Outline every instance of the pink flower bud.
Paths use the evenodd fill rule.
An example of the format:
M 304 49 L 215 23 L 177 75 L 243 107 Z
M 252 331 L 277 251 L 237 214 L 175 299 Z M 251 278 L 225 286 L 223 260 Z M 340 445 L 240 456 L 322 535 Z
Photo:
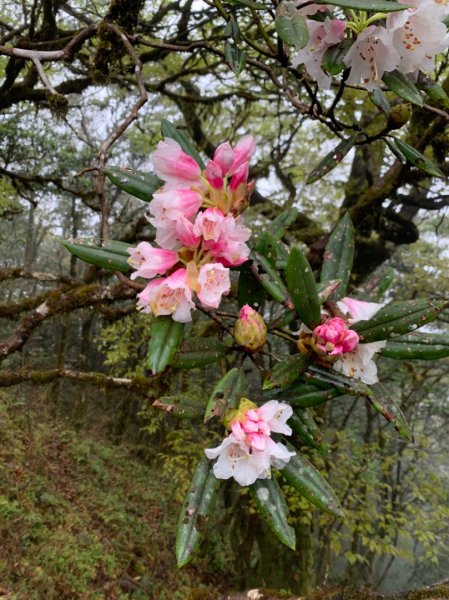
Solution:
M 267 328 L 261 315 L 250 306 L 245 304 L 240 311 L 239 319 L 236 321 L 234 329 L 234 338 L 237 343 L 250 351 L 255 351 L 261 348 L 266 342 Z
M 315 328 L 313 332 L 316 347 L 322 354 L 333 356 L 352 351 L 357 347 L 359 340 L 358 334 L 354 330 L 349 330 L 345 321 L 337 316 L 328 320 L 323 324 Z
M 223 188 L 223 172 L 219 165 L 212 161 L 208 161 L 206 168 L 206 177 L 208 181 L 213 188 L 218 190 Z
M 213 162 L 220 167 L 221 170 L 224 175 L 227 175 L 229 170 L 232 166 L 234 162 L 234 152 L 231 146 L 228 141 L 219 145 L 216 150 L 214 154 Z

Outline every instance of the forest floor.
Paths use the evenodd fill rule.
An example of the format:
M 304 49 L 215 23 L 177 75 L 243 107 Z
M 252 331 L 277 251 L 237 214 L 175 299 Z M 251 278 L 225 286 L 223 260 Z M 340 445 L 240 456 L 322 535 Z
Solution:
M 226 578 L 226 569 L 219 574 L 208 552 L 197 558 L 194 564 L 178 571 L 173 549 L 179 504 L 176 498 L 176 483 L 161 482 L 161 469 L 139 460 L 132 445 L 112 444 L 110 440 L 77 429 L 67 419 L 63 419 L 31 390 L 27 393 L 22 390 L 19 395 L 0 391 L 0 600 L 118 600 L 131 598 L 135 600 L 255 600 L 300 599 L 282 592 L 258 591 L 232 595 L 221 592 Z M 385 596 L 362 590 L 334 590 L 317 591 L 305 600 L 384 600 Z M 432 600 L 449 599 L 448 586 L 393 596 L 409 600 Z

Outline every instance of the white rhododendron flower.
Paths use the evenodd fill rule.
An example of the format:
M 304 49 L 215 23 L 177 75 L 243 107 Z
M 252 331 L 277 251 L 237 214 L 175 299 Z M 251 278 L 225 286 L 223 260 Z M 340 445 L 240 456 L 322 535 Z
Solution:
M 206 455 L 209 459 L 218 458 L 213 468 L 214 475 L 219 479 L 228 479 L 232 477 L 242 486 L 252 485 L 257 479 L 265 479 L 271 477 L 271 467 L 282 469 L 295 454 L 287 449 L 285 445 L 272 441 L 271 432 L 291 435 L 292 429 L 285 423 L 291 416 L 293 412 L 289 405 L 273 400 L 259 407 L 247 399 L 242 399 L 239 409 L 230 423 L 231 432 L 218 447 L 204 450 Z

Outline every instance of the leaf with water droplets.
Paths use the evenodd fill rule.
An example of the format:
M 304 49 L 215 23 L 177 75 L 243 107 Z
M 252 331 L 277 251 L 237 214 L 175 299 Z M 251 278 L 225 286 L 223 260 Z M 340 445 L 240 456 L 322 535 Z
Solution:
M 325 249 L 323 266 L 322 268 L 320 281 L 322 285 L 334 280 L 340 280 L 340 284 L 335 291 L 331 294 L 330 299 L 336 301 L 345 296 L 349 281 L 353 261 L 354 249 L 354 229 L 348 213 L 346 213 L 331 234 Z
M 315 182 L 323 177 L 337 166 L 354 146 L 360 134 L 355 134 L 339 143 L 332 151 L 328 153 L 310 173 L 307 178 L 306 184 L 310 184 Z
M 296 540 L 295 540 L 295 529 L 288 524 L 288 508 L 284 496 L 276 479 L 272 477 L 271 479 L 257 479 L 249 488 L 250 494 L 254 501 L 259 512 L 268 526 L 280 541 L 288 547 L 295 551 Z

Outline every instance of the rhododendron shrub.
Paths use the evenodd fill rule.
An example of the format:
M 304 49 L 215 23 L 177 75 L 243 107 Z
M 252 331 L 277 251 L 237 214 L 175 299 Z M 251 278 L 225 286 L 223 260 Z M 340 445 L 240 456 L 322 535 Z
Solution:
M 87 262 L 117 271 L 122 282 L 136 292 L 136 309 L 151 316 L 146 367 L 148 375 L 156 376 L 168 369 L 202 368 L 221 361 L 222 374 L 210 394 L 204 390 L 203 414 L 189 410 L 181 396 L 169 404 L 156 400 L 154 406 L 174 415 L 202 419 L 211 432 L 202 439 L 203 450 L 180 515 L 176 546 L 178 565 L 188 563 L 200 538 L 200 521 L 208 517 L 225 480 L 247 488 L 274 535 L 288 547 L 295 548 L 295 532 L 288 523 L 288 509 L 281 486 L 284 481 L 320 509 L 340 519 L 345 515 L 337 497 L 322 474 L 302 455 L 304 445 L 324 452 L 323 437 L 314 420 L 313 407 L 351 395 L 367 401 L 410 442 L 413 435 L 398 405 L 380 384 L 376 360 L 382 354 L 398 359 L 442 357 L 438 336 L 414 331 L 436 319 L 446 305 L 443 301 L 414 300 L 404 301 L 383 298 L 388 285 L 380 278 L 357 289 L 349 284 L 354 250 L 354 229 L 346 213 L 328 238 L 320 268 L 312 268 L 306 256 L 285 233 L 298 214 L 295 207 L 280 214 L 268 231 L 251 231 L 244 223 L 244 211 L 249 205 L 254 184 L 249 178 L 250 163 L 257 151 L 252 135 L 243 136 L 234 146 L 227 141 L 218 145 L 211 160 L 206 160 L 172 128 L 175 139 L 168 137 L 159 142 L 151 157 L 155 175 L 113 174 L 110 179 L 122 189 L 141 198 L 142 186 L 148 185 L 146 216 L 153 229 L 152 235 L 133 246 L 113 240 L 100 247 L 89 241 L 65 243 L 69 250 Z M 325 18 L 316 30 L 316 50 L 309 46 L 305 53 L 320 55 L 333 34 L 340 36 L 343 30 Z M 379 25 L 369 25 L 359 43 L 378 34 Z M 204 318 L 214 321 L 214 328 L 195 328 Z M 398 17 L 395 32 L 407 25 Z M 207 332 L 196 338 L 197 331 Z

